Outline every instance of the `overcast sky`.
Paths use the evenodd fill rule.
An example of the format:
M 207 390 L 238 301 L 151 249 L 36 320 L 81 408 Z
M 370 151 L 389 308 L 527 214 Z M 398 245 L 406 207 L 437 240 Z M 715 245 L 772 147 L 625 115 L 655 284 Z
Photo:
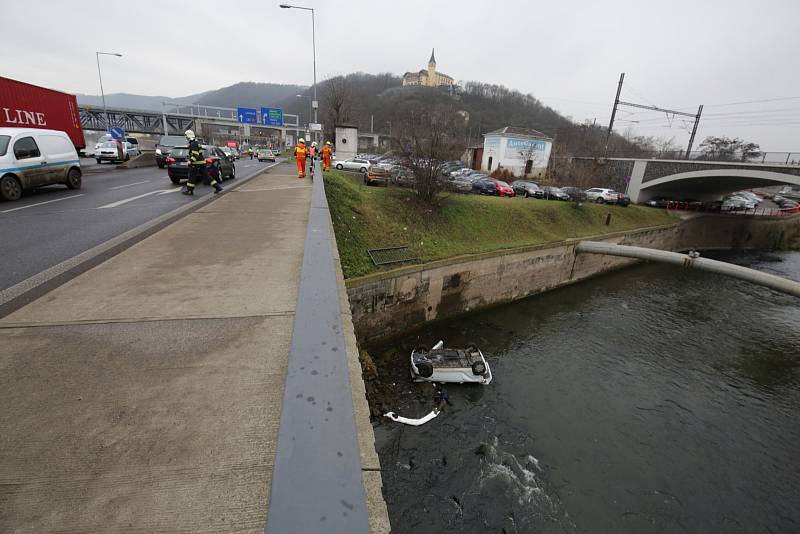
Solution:
M 473 80 L 500 84 L 531 94 L 573 119 L 608 122 L 620 72 L 626 72 L 622 100 L 694 112 L 699 104 L 706 104 L 698 138 L 710 135 L 740 136 L 758 143 L 768 151 L 800 150 L 800 30 L 800 0 L 673 0 L 669 2 L 625 1 L 457 1 L 303 0 L 316 10 L 317 78 L 356 71 L 401 73 L 425 68 L 432 47 L 436 47 L 437 69 L 460 81 Z M 101 57 L 105 91 L 176 97 L 247 81 L 312 84 L 310 12 L 279 9 L 279 1 L 131 1 L 1 0 L 0 75 L 70 92 L 99 94 L 95 50 L 122 52 L 124 58 Z M 687 126 L 680 120 L 670 121 L 662 114 L 623 108 L 618 121 L 617 131 L 632 126 L 638 134 L 672 137 L 682 146 L 688 139 Z M 741 105 L 751 100 L 773 101 Z

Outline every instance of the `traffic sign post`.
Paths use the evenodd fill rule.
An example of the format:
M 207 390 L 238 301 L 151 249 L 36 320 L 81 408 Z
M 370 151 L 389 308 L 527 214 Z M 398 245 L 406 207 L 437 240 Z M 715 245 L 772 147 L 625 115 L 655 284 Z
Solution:
M 240 123 L 249 124 L 258 124 L 258 116 L 256 108 L 247 108 L 237 107 L 237 116 Z
M 278 108 L 261 107 L 261 112 L 262 124 L 268 126 L 276 126 L 281 127 L 284 125 L 283 114 L 283 110 Z
M 114 127 L 109 130 L 110 135 L 113 139 L 118 140 L 123 139 L 125 136 L 125 131 L 120 127 Z

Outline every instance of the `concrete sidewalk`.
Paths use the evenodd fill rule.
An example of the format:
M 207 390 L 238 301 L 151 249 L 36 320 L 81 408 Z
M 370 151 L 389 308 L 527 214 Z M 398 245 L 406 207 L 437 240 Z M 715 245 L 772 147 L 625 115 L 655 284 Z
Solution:
M 83 532 L 260 532 L 264 527 L 286 369 L 311 192 L 310 181 L 297 179 L 286 163 L 234 190 L 1 320 L 0 337 L 0 532 L 78 531 Z

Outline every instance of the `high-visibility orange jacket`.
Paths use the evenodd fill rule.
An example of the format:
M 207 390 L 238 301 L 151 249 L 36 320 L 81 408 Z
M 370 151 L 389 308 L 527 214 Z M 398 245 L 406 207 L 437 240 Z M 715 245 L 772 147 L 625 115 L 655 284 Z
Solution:
M 331 158 L 333 152 L 330 146 L 327 145 L 322 148 L 322 154 L 323 158 L 327 158 L 327 159 Z
M 296 146 L 294 150 L 294 154 L 297 159 L 304 159 L 306 158 L 308 153 L 309 153 L 308 149 L 305 145 L 301 143 Z

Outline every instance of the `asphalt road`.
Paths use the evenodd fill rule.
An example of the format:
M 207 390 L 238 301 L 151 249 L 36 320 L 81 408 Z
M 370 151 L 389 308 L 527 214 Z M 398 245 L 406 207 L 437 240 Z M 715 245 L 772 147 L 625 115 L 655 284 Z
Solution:
M 165 169 L 150 167 L 135 169 L 117 169 L 109 164 L 108 171 L 85 173 L 81 190 L 69 190 L 63 186 L 52 186 L 27 193 L 19 202 L 0 202 L 0 289 L 5 289 L 137 226 L 185 204 L 193 202 L 213 192 L 211 187 L 199 184 L 193 197 L 181 195 L 179 187 L 172 184 Z M 267 168 L 270 164 L 247 159 L 236 161 L 237 179 L 247 178 Z M 236 180 L 223 183 L 233 185 Z

